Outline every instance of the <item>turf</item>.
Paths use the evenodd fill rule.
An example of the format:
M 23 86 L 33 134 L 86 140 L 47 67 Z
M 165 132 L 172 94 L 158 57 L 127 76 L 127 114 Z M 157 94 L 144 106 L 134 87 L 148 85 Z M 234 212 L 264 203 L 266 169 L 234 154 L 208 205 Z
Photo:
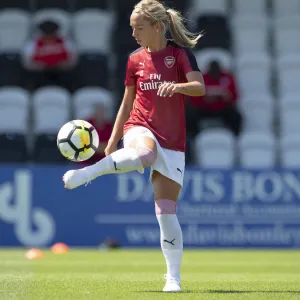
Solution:
M 44 258 L 40 260 L 30 261 L 24 260 L 24 250 L 0 250 L 0 300 L 24 299 L 33 300 L 78 300 L 113 300 L 124 299 L 128 300 L 143 299 L 242 299 L 300 299 L 300 251 L 218 251 L 214 250 L 206 251 L 185 251 L 182 270 L 182 293 L 161 293 L 164 283 L 163 275 L 165 271 L 164 260 L 159 250 L 145 251 L 125 250 L 106 252 L 91 250 L 73 250 L 67 254 L 58 256 L 47 252 Z

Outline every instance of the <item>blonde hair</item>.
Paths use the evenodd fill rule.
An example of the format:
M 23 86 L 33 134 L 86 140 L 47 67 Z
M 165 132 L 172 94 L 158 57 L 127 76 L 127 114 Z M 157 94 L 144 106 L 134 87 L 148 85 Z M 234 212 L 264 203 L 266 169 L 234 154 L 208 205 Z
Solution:
M 184 23 L 184 19 L 179 11 L 177 11 L 174 9 L 168 8 L 158 1 L 156 0 L 141 0 L 134 8 L 133 13 L 143 14 L 146 19 L 152 24 L 160 22 L 163 27 L 163 33 L 165 34 L 167 30 L 169 30 L 174 41 L 178 44 L 185 47 L 194 48 L 202 35 L 200 34 L 193 34 L 185 27 Z

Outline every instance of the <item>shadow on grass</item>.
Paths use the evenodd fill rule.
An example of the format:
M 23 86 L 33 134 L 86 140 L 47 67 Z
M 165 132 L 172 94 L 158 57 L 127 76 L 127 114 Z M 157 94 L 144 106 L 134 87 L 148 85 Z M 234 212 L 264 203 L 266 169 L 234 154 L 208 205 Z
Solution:
M 300 291 L 285 291 L 267 290 L 261 290 L 251 291 L 243 290 L 245 291 L 239 290 L 209 290 L 205 291 L 201 291 L 201 293 L 215 293 L 224 294 L 247 293 L 287 293 L 300 294 Z
M 295 294 L 300 294 L 300 291 L 285 291 L 267 290 L 263 290 L 251 291 L 247 290 L 243 291 L 239 290 L 184 290 L 180 292 L 168 292 L 169 295 L 169 293 L 178 294 L 193 294 L 197 293 L 206 294 L 245 294 L 250 293 L 248 294 L 261 293 L 275 293 L 282 294 L 286 293 Z M 146 290 L 142 291 L 136 291 L 134 292 L 141 293 L 164 293 L 160 290 Z
M 134 291 L 137 293 L 158 293 L 175 294 L 181 294 L 192 293 L 190 294 L 195 293 L 203 293 L 203 291 L 191 290 L 186 290 L 179 292 L 162 292 L 162 290 L 146 290 L 142 291 Z

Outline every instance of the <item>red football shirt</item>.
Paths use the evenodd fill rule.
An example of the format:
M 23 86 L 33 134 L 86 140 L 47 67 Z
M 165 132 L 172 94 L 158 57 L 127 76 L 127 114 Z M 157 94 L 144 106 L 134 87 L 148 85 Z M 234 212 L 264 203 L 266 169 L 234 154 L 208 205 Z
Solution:
M 182 83 L 187 82 L 186 74 L 193 71 L 200 71 L 195 58 L 191 51 L 187 48 L 182 47 L 171 41 L 168 41 L 167 47 L 157 52 L 150 52 L 145 48 L 142 47 L 133 52 L 129 57 L 127 67 L 125 85 L 130 86 L 136 85 L 137 89 L 136 98 L 129 119 L 124 126 L 124 134 L 131 128 L 135 126 L 143 126 L 149 129 L 155 136 L 162 147 L 172 150 L 180 151 L 184 152 L 186 139 L 185 111 L 184 107 L 185 95 L 177 93 L 170 97 L 161 97 L 156 94 L 160 85 L 165 82 Z
M 234 77 L 231 73 L 222 72 L 219 78 L 213 78 L 208 74 L 203 74 L 203 77 L 206 88 L 207 94 L 206 96 L 198 97 L 191 97 L 191 102 L 193 106 L 201 108 L 212 111 L 219 111 L 225 109 L 227 105 L 232 105 L 236 103 L 238 98 L 238 92 Z M 208 96 L 210 87 L 214 87 L 216 86 L 221 87 L 229 93 L 229 98 L 227 99 L 221 96 Z
M 42 38 L 37 39 L 35 42 L 35 52 L 33 56 L 33 61 L 44 64 L 48 67 L 50 67 L 54 66 L 59 63 L 62 63 L 68 60 L 70 54 L 67 49 L 63 38 L 57 37 L 56 39 L 50 40 L 46 40 Z

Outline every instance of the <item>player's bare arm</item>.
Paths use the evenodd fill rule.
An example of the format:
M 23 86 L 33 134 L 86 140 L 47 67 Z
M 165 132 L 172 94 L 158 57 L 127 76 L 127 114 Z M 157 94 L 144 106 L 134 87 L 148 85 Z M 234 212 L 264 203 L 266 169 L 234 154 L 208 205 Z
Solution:
M 122 103 L 118 112 L 112 133 L 105 150 L 105 155 L 108 155 L 115 151 L 116 151 L 118 142 L 122 138 L 123 134 L 123 129 L 124 125 L 128 119 L 133 106 L 133 104 L 136 94 L 136 86 L 126 86 L 124 95 Z
M 165 83 L 161 85 L 159 87 L 157 95 L 161 96 L 162 97 L 167 97 L 167 96 L 171 97 L 176 93 L 180 93 L 189 96 L 203 96 L 205 93 L 205 87 L 203 78 L 201 73 L 197 71 L 193 71 L 188 73 L 187 72 L 186 77 L 188 82 L 184 83 Z

